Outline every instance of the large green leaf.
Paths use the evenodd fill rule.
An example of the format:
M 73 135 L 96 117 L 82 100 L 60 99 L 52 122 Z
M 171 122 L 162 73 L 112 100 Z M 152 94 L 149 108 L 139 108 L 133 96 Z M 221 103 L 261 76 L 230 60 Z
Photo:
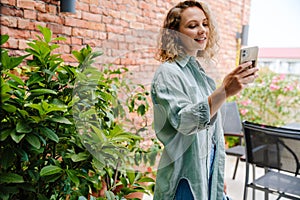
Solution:
M 53 90 L 47 89 L 32 89 L 34 90 L 30 90 L 30 92 L 35 94 L 36 95 L 51 94 L 57 95 L 56 94 L 58 93 Z
M 0 133 L 0 141 L 2 141 L 6 140 L 6 139 L 11 133 L 12 132 L 16 130 L 14 129 L 3 129 L 5 130 L 1 130 Z
M 0 183 L 23 183 L 24 181 L 23 177 L 17 174 L 13 173 L 4 173 L 0 174 Z
M 66 172 L 68 176 L 71 180 L 74 184 L 75 182 L 76 187 L 78 187 L 80 183 L 80 181 L 76 174 L 78 173 L 74 170 L 66 170 Z
M 59 142 L 59 138 L 55 132 L 47 127 L 39 127 L 39 128 L 41 132 L 41 134 L 42 134 L 51 140 L 57 143 Z
M 86 160 L 89 156 L 89 154 L 85 152 L 81 152 L 77 154 L 73 154 L 71 157 L 72 161 L 74 162 L 78 162 Z
M 9 37 L 8 35 L 0 35 L 1 41 L 0 40 L 0 45 L 2 45 L 6 42 L 8 41 Z
M 54 116 L 56 117 L 52 117 L 48 119 L 54 122 L 65 124 L 69 124 L 69 125 L 73 123 L 66 118 L 61 116 Z
M 2 108 L 8 112 L 12 113 L 15 112 L 16 112 L 16 107 L 15 106 L 10 104 L 5 103 L 1 106 L 4 106 Z
M 39 138 L 35 135 L 33 134 L 28 134 L 30 135 L 26 135 L 25 140 L 31 145 L 37 149 L 40 149 L 41 145 Z
M 22 79 L 15 75 L 10 73 L 6 73 L 6 75 L 8 75 L 10 77 L 20 85 L 23 86 L 25 85 Z
M 46 42 L 49 43 L 51 41 L 52 37 L 52 31 L 46 27 L 41 27 L 43 26 L 38 25 L 38 29 L 40 30 L 43 35 Z
M 32 130 L 31 126 L 29 125 L 27 121 L 19 121 L 16 126 L 16 131 L 19 133 L 30 133 Z
M 40 82 L 44 80 L 44 76 L 43 78 L 39 73 L 36 72 L 32 74 L 29 78 L 26 83 L 27 86 L 29 86 L 36 83 Z
M 48 165 L 50 166 L 46 166 L 42 168 L 40 172 L 40 176 L 47 176 L 60 173 L 63 171 L 60 167 L 53 165 Z
M 25 137 L 25 133 L 23 134 L 17 134 L 16 131 L 13 131 L 13 133 L 12 131 L 10 135 L 13 140 L 17 143 L 18 143 Z
M 16 148 L 15 150 L 17 154 L 20 154 L 18 155 L 22 158 L 19 160 L 24 161 L 28 161 L 29 160 L 27 152 L 26 152 L 21 148 Z
M 16 158 L 15 154 L 14 149 L 10 148 L 12 147 L 8 147 L 2 151 L 1 154 L 6 156 L 2 156 L 0 160 L 0 164 L 2 169 L 6 170 L 12 166 L 13 166 Z
M 9 70 L 13 69 L 23 62 L 24 58 L 28 57 L 30 55 L 26 55 L 17 57 L 10 57 L 8 54 L 8 52 L 2 52 L 1 54 L 1 58 L 2 66 L 4 70 Z

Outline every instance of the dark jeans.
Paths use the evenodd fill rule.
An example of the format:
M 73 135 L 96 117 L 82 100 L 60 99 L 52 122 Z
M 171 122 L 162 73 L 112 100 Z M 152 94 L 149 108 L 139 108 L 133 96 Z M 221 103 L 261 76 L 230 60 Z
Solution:
M 185 179 L 181 179 L 176 190 L 175 199 L 173 200 L 194 200 L 194 198 L 189 185 L 188 181 Z M 213 164 L 215 156 L 215 147 L 214 144 L 211 150 L 210 165 L 210 169 L 209 186 L 209 193 L 210 193 L 211 188 L 211 178 L 213 171 Z M 226 193 L 223 193 L 223 200 L 229 200 L 231 199 L 224 194 Z M 209 196 L 211 195 L 209 194 Z
M 185 179 L 181 179 L 178 185 L 176 192 L 175 199 L 173 200 L 194 200 L 194 198 L 189 185 L 188 181 Z

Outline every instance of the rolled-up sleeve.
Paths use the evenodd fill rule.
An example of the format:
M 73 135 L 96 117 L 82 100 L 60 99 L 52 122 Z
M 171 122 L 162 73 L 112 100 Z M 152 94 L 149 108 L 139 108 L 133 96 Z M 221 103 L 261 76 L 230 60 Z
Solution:
M 152 91 L 154 102 L 154 107 L 159 106 L 160 108 L 158 113 L 155 113 L 155 115 L 160 115 L 159 119 L 165 118 L 171 125 L 175 129 L 179 132 L 185 135 L 193 134 L 200 130 L 208 128 L 210 124 L 210 110 L 208 101 L 207 97 L 203 96 L 204 97 L 197 102 L 191 97 L 197 92 L 192 90 L 196 88 L 189 87 L 185 79 L 178 74 L 168 71 L 168 73 L 161 73 L 157 75 L 155 81 L 152 86 Z

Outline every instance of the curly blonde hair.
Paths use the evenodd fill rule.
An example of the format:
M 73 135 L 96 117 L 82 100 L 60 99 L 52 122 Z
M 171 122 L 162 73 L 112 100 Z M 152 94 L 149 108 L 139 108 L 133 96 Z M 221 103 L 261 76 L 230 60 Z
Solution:
M 217 27 L 210 10 L 208 6 L 204 3 L 191 0 L 182 2 L 178 3 L 177 5 L 170 9 L 164 21 L 163 27 L 160 33 L 160 37 L 158 41 L 158 51 L 156 57 L 160 62 L 169 61 L 173 61 L 176 57 L 185 53 L 184 48 L 180 41 L 178 31 L 179 33 L 179 28 L 181 20 L 181 15 L 184 10 L 190 7 L 195 7 L 195 6 L 199 8 L 203 11 L 206 16 L 208 20 L 208 25 L 210 33 L 207 44 L 205 49 L 197 54 L 205 59 L 213 58 L 217 51 L 219 46 L 218 42 L 219 38 L 217 31 Z

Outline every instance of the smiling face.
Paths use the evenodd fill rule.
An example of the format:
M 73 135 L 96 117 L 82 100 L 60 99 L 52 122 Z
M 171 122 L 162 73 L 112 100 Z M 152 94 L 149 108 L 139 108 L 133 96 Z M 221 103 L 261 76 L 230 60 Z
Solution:
M 181 19 L 179 27 L 179 32 L 185 35 L 180 36 L 182 44 L 184 46 L 187 53 L 191 55 L 195 55 L 196 54 L 198 50 L 204 50 L 206 47 L 209 35 L 209 25 L 208 20 L 204 12 L 198 7 L 194 6 L 195 7 L 190 7 L 184 10 L 181 14 Z

